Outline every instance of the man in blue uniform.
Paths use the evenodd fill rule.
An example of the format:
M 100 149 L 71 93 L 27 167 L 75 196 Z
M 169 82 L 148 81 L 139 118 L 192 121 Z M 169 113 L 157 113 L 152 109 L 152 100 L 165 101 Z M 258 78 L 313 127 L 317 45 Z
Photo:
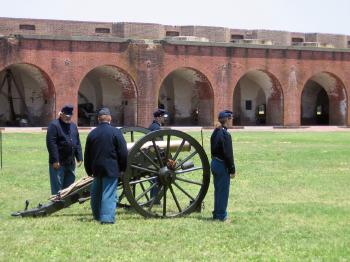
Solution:
M 232 112 L 227 110 L 226 110 L 219 113 L 218 119 L 221 125 L 217 126 L 211 136 L 211 157 L 212 155 L 211 168 L 214 179 L 214 204 L 213 219 L 223 221 L 227 221 L 227 209 L 229 194 L 230 182 L 230 178 L 233 178 L 235 174 L 235 168 L 231 135 L 227 130 L 228 123 L 232 118 Z
M 127 166 L 127 156 L 128 154 L 126 142 L 120 130 L 110 125 L 112 118 L 108 108 L 101 108 L 98 113 L 98 119 L 99 125 L 93 130 L 89 134 L 86 141 L 85 151 L 84 155 L 85 161 L 84 163 L 87 174 L 94 177 L 91 190 L 91 206 L 94 219 L 99 221 L 103 224 L 111 224 L 115 222 L 117 183 L 121 173 L 125 171 Z
M 151 124 L 148 129 L 151 131 L 153 131 L 160 130 L 162 125 L 165 123 L 165 120 L 168 116 L 167 112 L 163 109 L 157 109 L 153 114 L 154 118 L 152 123 Z
M 49 168 L 50 176 L 51 192 L 54 196 L 61 190 L 71 185 L 75 180 L 75 158 L 77 161 L 79 167 L 83 161 L 81 145 L 77 126 L 70 121 L 73 113 L 73 106 L 71 105 L 64 106 L 59 114 L 59 118 L 54 120 L 49 124 L 47 132 L 46 141 L 49 157 Z

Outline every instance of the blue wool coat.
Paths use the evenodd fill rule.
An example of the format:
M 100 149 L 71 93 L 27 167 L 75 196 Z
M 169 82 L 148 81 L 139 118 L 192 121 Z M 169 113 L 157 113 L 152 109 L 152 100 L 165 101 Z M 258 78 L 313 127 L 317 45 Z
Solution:
M 221 128 L 216 128 L 212 134 L 211 139 L 211 154 L 213 158 L 215 157 L 224 161 L 226 167 L 227 167 L 228 171 L 231 175 L 235 173 L 235 166 L 233 152 L 232 139 L 230 134 L 225 127 L 219 127 Z
M 107 123 L 100 123 L 95 129 L 90 132 L 87 138 L 86 143 L 84 155 L 84 163 L 85 169 L 88 175 L 96 177 L 100 176 L 119 177 L 121 172 L 125 172 L 127 165 L 127 158 L 128 154 L 126 142 L 120 130 L 114 127 Z
M 62 165 L 71 165 L 75 163 L 75 157 L 79 161 L 83 161 L 82 154 L 82 150 L 78 130 L 76 124 L 72 123 L 68 124 L 64 123 L 61 119 L 56 119 L 51 122 L 48 127 L 46 139 L 47 148 L 49 153 L 49 163 L 52 164 L 58 162 Z

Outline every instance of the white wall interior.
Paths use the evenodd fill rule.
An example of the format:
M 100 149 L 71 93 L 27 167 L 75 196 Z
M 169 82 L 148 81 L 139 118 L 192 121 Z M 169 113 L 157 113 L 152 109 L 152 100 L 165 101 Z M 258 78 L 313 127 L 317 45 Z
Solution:
M 168 75 L 166 79 L 163 82 L 159 92 L 159 103 L 164 105 L 166 110 L 170 113 L 170 124 L 177 125 L 212 125 L 212 120 L 213 98 L 201 98 L 200 95 L 201 91 L 208 92 L 207 90 L 200 90 L 199 82 L 202 83 L 206 81 L 204 77 L 200 77 L 199 73 L 191 69 L 183 68 L 175 71 Z M 195 113 L 197 110 L 199 114 L 196 118 Z M 207 87 L 209 90 L 210 87 L 209 83 L 207 83 Z
M 315 117 L 315 111 L 316 107 L 317 97 L 319 93 L 323 88 L 323 87 L 313 81 L 309 81 L 305 87 L 305 88 L 302 95 L 302 118 L 307 119 L 309 119 Z
M 95 111 L 102 107 L 108 107 L 111 112 L 113 125 L 121 126 L 126 124 L 131 125 L 136 125 L 136 99 L 135 88 L 128 75 L 116 68 L 111 66 L 102 66 L 91 70 L 83 80 L 80 87 L 79 92 L 81 95 L 79 97 L 79 104 L 88 103 L 93 103 L 93 110 Z M 79 123 L 81 125 L 92 125 L 96 123 L 80 118 Z
M 272 82 L 270 78 L 266 73 L 259 71 L 250 71 L 241 78 L 237 86 L 235 91 L 234 96 L 240 94 L 240 99 L 238 100 L 234 98 L 233 105 L 234 103 L 234 114 L 239 120 L 241 125 L 255 125 L 257 122 L 256 111 L 258 106 L 264 104 L 266 105 L 268 100 L 271 96 L 273 92 L 273 86 Z M 252 110 L 246 110 L 246 101 L 248 100 L 252 101 Z M 239 101 L 239 106 L 235 105 Z M 239 91 L 236 89 L 240 89 Z

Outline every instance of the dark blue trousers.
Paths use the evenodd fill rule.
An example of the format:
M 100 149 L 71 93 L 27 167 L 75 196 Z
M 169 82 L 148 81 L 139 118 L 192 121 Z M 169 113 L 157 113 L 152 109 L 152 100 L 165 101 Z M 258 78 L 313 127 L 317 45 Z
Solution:
M 104 176 L 102 177 L 95 177 L 92 184 L 91 189 L 91 206 L 94 219 L 99 221 L 102 223 L 114 223 L 115 219 L 117 200 L 117 189 L 118 179 L 115 177 Z
M 52 164 L 50 164 L 49 167 L 50 178 L 51 192 L 52 195 L 56 195 L 59 191 L 68 187 L 75 182 L 75 164 L 70 165 L 62 166 L 61 165 L 59 169 L 54 169 Z
M 213 219 L 223 220 L 227 219 L 227 208 L 229 195 L 230 183 L 230 175 L 226 166 L 224 162 L 214 158 L 211 162 L 211 169 L 213 174 L 214 182 L 214 204 Z
M 158 184 L 151 189 L 150 194 L 151 198 L 153 198 L 157 197 L 158 193 L 159 193 L 159 189 L 160 185 L 159 186 L 158 179 L 155 179 L 151 180 L 152 187 L 154 183 L 158 183 Z M 156 201 L 153 203 L 157 205 L 160 204 L 160 200 Z

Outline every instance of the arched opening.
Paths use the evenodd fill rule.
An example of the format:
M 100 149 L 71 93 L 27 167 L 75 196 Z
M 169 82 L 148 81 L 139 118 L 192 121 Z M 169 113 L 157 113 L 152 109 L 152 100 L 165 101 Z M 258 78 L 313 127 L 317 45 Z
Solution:
M 235 88 L 233 96 L 233 124 L 236 125 L 282 125 L 283 123 L 283 96 L 282 89 L 278 80 L 270 73 L 258 70 L 253 70 L 246 73 L 238 82 Z
M 169 125 L 187 126 L 209 126 L 213 125 L 213 93 L 211 85 L 205 75 L 196 70 L 189 68 L 181 68 L 172 72 L 164 79 L 159 92 L 158 102 L 160 107 L 164 107 L 169 113 Z
M 9 66 L 0 72 L 0 126 L 5 126 L 9 127 L 14 126 L 30 126 L 35 127 L 46 126 L 51 121 L 55 114 L 55 94 L 53 85 L 46 74 L 41 70 L 34 66 L 29 64 L 14 64 Z
M 346 125 L 347 107 L 347 100 L 344 86 L 338 78 L 328 73 L 323 72 L 315 75 L 307 81 L 304 87 L 301 98 L 301 125 Z
M 106 65 L 95 68 L 88 73 L 81 82 L 78 94 L 78 126 L 92 126 L 96 125 L 96 111 L 102 107 L 107 107 L 110 109 L 112 117 L 112 124 L 116 126 L 135 126 L 137 122 L 137 94 L 135 85 L 131 78 L 127 73 L 116 67 Z

